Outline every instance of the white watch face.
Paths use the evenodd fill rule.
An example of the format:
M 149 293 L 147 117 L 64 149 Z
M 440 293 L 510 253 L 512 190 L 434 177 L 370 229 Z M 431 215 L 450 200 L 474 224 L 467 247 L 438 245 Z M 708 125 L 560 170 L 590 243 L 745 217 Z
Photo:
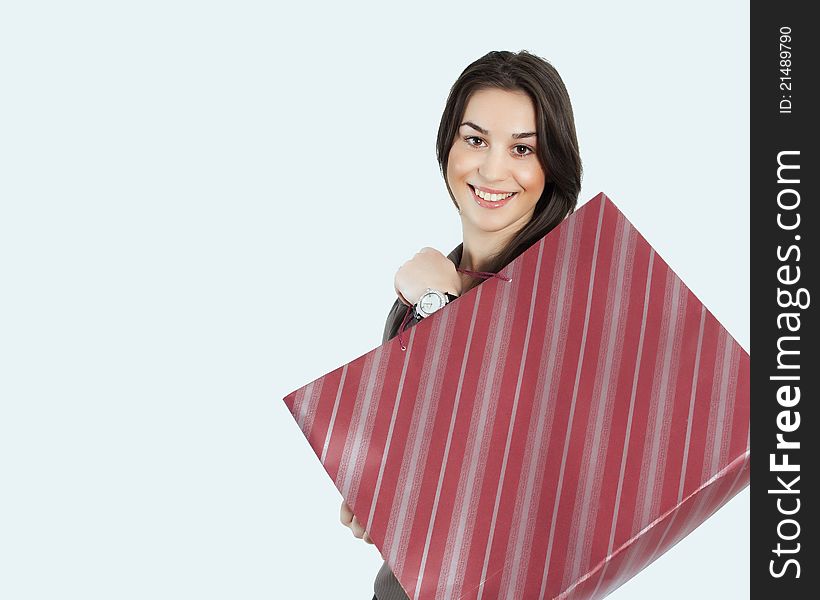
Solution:
M 442 301 L 439 295 L 434 293 L 427 293 L 420 299 L 419 304 L 421 310 L 427 314 L 431 314 L 443 307 Z

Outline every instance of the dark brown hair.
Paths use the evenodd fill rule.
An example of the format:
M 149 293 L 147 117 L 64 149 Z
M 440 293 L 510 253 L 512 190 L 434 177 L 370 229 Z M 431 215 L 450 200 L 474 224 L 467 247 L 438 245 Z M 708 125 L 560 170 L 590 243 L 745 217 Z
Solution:
M 464 70 L 451 88 L 440 122 L 436 144 L 436 156 L 452 202 L 458 208 L 446 178 L 449 155 L 470 97 L 478 90 L 493 88 L 527 93 L 535 108 L 537 138 L 536 153 L 546 177 L 544 190 L 536 205 L 531 220 L 511 238 L 508 244 L 493 256 L 483 270 L 497 273 L 548 233 L 575 209 L 580 190 L 582 170 L 571 103 L 565 85 L 555 68 L 545 60 L 524 50 L 517 53 L 506 51 L 492 51 L 472 63 Z M 386 334 L 395 335 L 406 310 L 398 310 L 395 305 L 388 318 Z M 463 289 L 462 294 L 484 281 L 475 278 L 470 286 Z

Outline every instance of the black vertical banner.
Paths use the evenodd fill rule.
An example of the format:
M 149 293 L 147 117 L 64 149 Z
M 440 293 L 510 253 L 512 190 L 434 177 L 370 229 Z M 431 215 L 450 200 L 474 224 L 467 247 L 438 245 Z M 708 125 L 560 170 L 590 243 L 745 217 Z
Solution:
M 818 473 L 816 466 L 820 433 L 817 406 L 820 401 L 817 384 L 820 367 L 815 346 L 820 342 L 815 305 L 820 301 L 820 292 L 816 285 L 818 268 L 817 237 L 820 233 L 817 145 L 815 113 L 819 110 L 816 60 L 820 53 L 812 2 L 761 2 L 751 4 L 751 321 L 751 451 L 751 596 L 755 599 L 804 599 L 820 597 L 817 530 L 810 523 L 818 521 Z

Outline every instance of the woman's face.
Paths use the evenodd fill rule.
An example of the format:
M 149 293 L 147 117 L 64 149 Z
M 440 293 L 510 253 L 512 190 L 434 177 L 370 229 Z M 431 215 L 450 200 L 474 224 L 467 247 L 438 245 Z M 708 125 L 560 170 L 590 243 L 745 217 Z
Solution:
M 448 184 L 459 207 L 464 226 L 487 232 L 506 232 L 512 235 L 528 223 L 545 186 L 545 174 L 536 154 L 536 118 L 533 104 L 527 93 L 490 88 L 474 92 L 468 102 L 454 142 L 450 150 L 446 175 Z

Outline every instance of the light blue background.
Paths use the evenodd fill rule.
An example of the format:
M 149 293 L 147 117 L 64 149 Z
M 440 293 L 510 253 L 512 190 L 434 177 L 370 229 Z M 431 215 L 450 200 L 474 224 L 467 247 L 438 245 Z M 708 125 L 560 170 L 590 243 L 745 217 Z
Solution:
M 542 2 L 293 3 L 278 9 L 269 2 L 6 2 L 0 10 L 0 589 L 3 599 L 369 598 L 381 557 L 338 523 L 339 497 L 281 401 L 282 396 L 379 345 L 397 267 L 425 245 L 449 252 L 460 240 L 460 225 L 434 161 L 434 139 L 448 89 L 465 65 L 492 49 L 527 49 L 552 61 L 564 78 L 574 104 L 585 173 L 581 202 L 605 191 L 731 333 L 749 350 L 749 180 L 748 3 Z M 610 597 L 616 599 L 748 598 L 749 497 L 747 489 L 679 545 Z

